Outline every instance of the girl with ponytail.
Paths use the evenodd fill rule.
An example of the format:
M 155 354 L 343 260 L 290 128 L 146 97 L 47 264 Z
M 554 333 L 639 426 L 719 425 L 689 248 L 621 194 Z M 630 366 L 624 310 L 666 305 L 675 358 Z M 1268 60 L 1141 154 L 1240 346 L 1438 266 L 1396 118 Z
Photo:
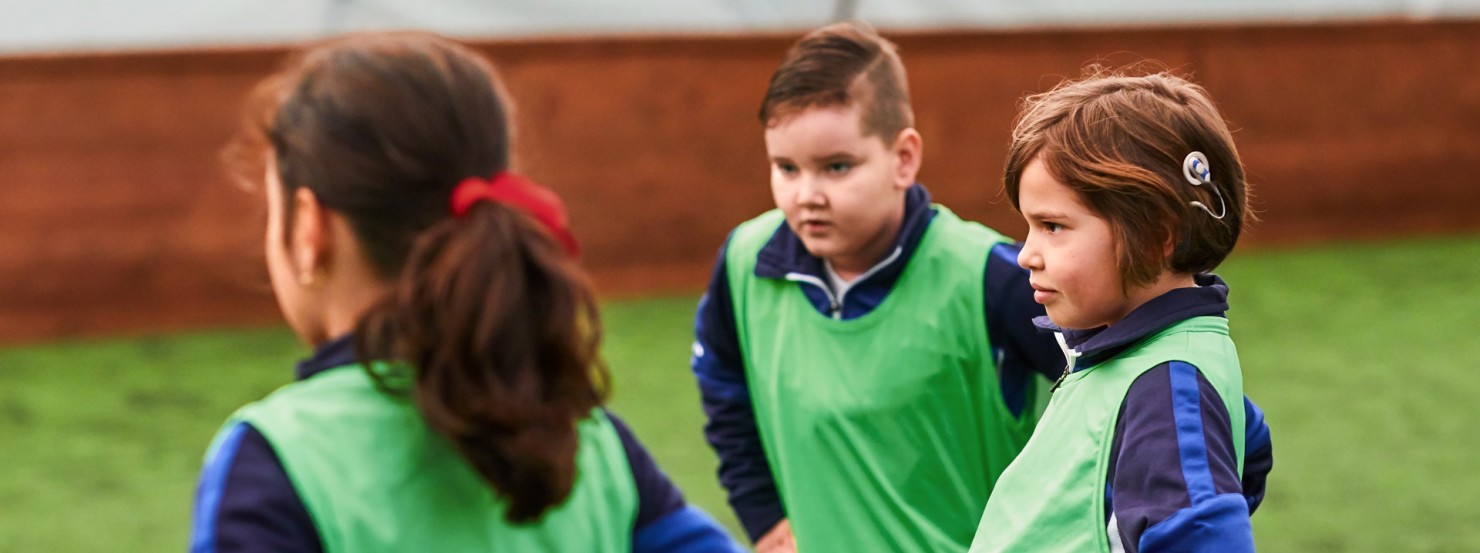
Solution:
M 608 375 L 598 356 L 600 324 L 591 288 L 574 258 L 576 247 L 557 196 L 509 171 L 510 113 L 492 67 L 473 52 L 435 35 L 402 33 L 351 35 L 302 52 L 254 91 L 242 131 L 230 150 L 251 182 L 262 182 L 269 211 L 264 245 L 270 281 L 286 321 L 316 352 L 297 366 L 295 382 L 233 414 L 209 449 L 196 500 L 191 551 L 730 551 L 738 548 L 705 514 L 688 505 L 619 418 L 604 410 Z

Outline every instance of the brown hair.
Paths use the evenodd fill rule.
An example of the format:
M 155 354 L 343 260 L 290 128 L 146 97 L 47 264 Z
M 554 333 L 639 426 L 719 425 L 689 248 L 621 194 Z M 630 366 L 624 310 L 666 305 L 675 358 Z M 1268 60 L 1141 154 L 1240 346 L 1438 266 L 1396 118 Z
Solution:
M 529 215 L 505 205 L 480 201 L 464 217 L 451 217 L 449 201 L 454 186 L 468 176 L 488 177 L 509 167 L 510 126 L 508 108 L 492 65 L 471 51 L 432 34 L 351 34 L 293 56 L 282 70 L 259 85 L 246 112 L 247 120 L 233 150 L 274 156 L 286 199 L 298 188 L 308 188 L 324 206 L 346 218 L 375 270 L 394 286 L 357 324 L 356 337 L 361 360 L 383 390 L 412 396 L 429 426 L 444 437 L 509 504 L 506 517 L 515 522 L 535 520 L 569 495 L 576 477 L 577 423 L 605 399 L 608 375 L 598 356 L 600 329 L 593 293 L 583 272 L 554 238 Z M 375 359 L 411 367 L 410 375 L 368 363 Z
M 864 107 L 862 126 L 865 135 L 877 135 L 888 143 L 901 131 L 914 125 L 905 70 L 894 44 L 878 35 L 866 22 L 854 20 L 837 23 L 818 29 L 801 38 L 792 46 L 778 69 L 774 72 L 759 112 L 760 123 L 769 126 L 779 119 L 811 107 L 845 105 L 856 102 Z
M 1152 283 L 1164 269 L 1190 274 L 1211 271 L 1232 251 L 1249 214 L 1244 170 L 1226 124 L 1203 87 L 1165 72 L 1133 77 L 1092 67 L 1090 77 L 1061 83 L 1050 91 L 1029 96 L 1014 128 L 1003 182 L 1010 201 L 1017 209 L 1019 184 L 1024 168 L 1036 157 L 1042 160 L 1051 175 L 1074 190 L 1090 209 L 1107 219 L 1115 235 L 1116 255 L 1125 287 Z M 1193 187 L 1183 175 L 1184 158 L 1193 150 L 1204 153 L 1211 171 L 1211 183 Z M 1175 238 L 1172 255 L 1164 256 L 1164 245 Z M 1198 202 L 1223 218 L 1216 218 L 1190 202 Z

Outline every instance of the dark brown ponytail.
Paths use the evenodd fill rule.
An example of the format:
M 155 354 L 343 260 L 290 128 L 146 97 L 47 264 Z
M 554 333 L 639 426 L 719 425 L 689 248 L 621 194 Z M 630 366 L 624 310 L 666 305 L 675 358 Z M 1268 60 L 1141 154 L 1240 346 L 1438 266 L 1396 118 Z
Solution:
M 584 273 L 556 239 L 533 218 L 512 206 L 488 201 L 476 203 L 463 217 L 451 217 L 449 201 L 454 186 L 469 176 L 487 178 L 508 168 L 509 127 L 506 103 L 492 67 L 478 55 L 445 39 L 421 33 L 353 35 L 307 50 L 257 89 L 240 144 L 254 144 L 274 155 L 285 193 L 301 187 L 310 189 L 324 206 L 346 218 L 371 264 L 392 289 L 360 319 L 355 332 L 360 356 L 383 390 L 412 397 L 430 427 L 445 438 L 509 504 L 507 519 L 516 522 L 533 521 L 569 496 L 576 477 L 577 423 L 606 398 L 608 375 L 598 356 L 601 331 L 593 292 Z M 393 361 L 384 369 L 370 369 L 371 360 Z
M 447 437 L 478 473 L 511 501 L 507 517 L 515 522 L 535 519 L 568 496 L 575 479 L 576 423 L 604 399 L 605 372 L 598 360 L 599 324 L 594 298 L 585 277 L 562 247 L 529 217 L 508 206 L 483 201 L 462 218 L 447 220 L 424 233 L 413 247 L 393 294 L 360 323 L 358 334 L 364 351 L 405 360 L 414 368 L 414 396 L 429 425 Z

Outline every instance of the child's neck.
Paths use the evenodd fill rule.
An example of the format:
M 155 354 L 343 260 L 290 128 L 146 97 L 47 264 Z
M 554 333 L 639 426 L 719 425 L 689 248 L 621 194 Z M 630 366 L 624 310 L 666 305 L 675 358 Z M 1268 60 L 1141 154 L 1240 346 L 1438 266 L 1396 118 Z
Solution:
M 1175 289 L 1197 287 L 1193 274 L 1163 271 L 1156 280 L 1147 286 L 1134 288 L 1127 290 L 1128 304 L 1121 318 L 1153 299 Z

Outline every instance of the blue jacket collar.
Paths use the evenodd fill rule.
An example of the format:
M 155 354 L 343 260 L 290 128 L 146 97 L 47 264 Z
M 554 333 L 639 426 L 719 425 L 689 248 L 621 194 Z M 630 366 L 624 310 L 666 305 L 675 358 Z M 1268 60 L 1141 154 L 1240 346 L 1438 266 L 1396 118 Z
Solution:
M 788 274 L 797 273 L 826 280 L 823 260 L 810 254 L 788 224 L 782 224 L 758 253 L 754 274 L 762 278 L 785 278 Z M 901 252 L 890 264 L 871 276 L 870 280 L 897 278 L 917 247 L 936 211 L 932 206 L 930 194 L 923 185 L 915 183 L 906 192 L 903 220 L 899 233 L 895 240 L 895 249 Z
M 295 376 L 297 380 L 303 380 L 330 369 L 358 362 L 354 334 L 347 334 L 340 337 L 321 344 L 311 356 L 299 362 L 295 369 Z
M 1103 362 L 1150 335 L 1184 320 L 1200 316 L 1226 316 L 1228 286 L 1217 274 L 1197 274 L 1194 278 L 1197 287 L 1174 289 L 1143 304 L 1120 321 L 1109 326 L 1085 330 L 1065 329 L 1056 325 L 1046 316 L 1035 317 L 1034 323 L 1040 330 L 1062 333 L 1065 345 L 1079 354 L 1073 367 L 1075 371 Z

